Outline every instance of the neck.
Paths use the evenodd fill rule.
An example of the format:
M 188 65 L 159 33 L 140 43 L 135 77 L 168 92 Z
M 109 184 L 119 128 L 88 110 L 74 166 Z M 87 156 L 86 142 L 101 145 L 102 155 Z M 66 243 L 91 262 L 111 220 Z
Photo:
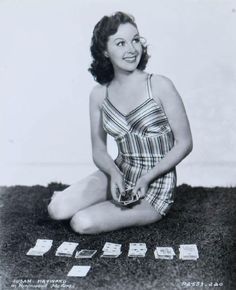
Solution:
M 115 83 L 119 85 L 126 85 L 126 84 L 137 80 L 137 77 L 143 74 L 144 73 L 138 70 L 134 70 L 136 71 L 129 72 L 121 71 L 123 72 L 118 71 L 114 71 L 114 77 L 113 81 L 114 85 Z

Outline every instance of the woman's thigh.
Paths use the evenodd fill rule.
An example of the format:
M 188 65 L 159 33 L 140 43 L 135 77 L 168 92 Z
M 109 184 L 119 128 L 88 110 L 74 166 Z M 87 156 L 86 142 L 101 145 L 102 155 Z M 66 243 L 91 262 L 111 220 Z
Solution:
M 70 186 L 64 190 L 53 195 L 50 203 L 48 209 L 50 216 L 54 219 L 69 219 L 78 211 L 94 204 L 99 203 L 106 200 L 111 198 L 109 189 L 110 187 L 109 177 L 106 174 L 99 170 L 98 170 L 93 173 Z
M 73 217 L 71 221 L 71 226 L 73 230 L 82 234 L 93 234 L 115 230 L 122 228 L 133 226 L 138 226 L 153 223 L 161 219 L 163 217 L 145 200 L 141 200 L 140 203 L 130 208 L 117 206 L 110 200 L 109 200 L 91 206 L 87 208 L 76 213 Z

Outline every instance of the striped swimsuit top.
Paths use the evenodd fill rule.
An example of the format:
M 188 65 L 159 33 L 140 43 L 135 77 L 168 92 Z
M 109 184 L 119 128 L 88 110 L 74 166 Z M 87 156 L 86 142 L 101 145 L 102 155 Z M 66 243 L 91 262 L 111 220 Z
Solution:
M 112 103 L 109 99 L 108 92 L 108 88 L 106 88 L 106 96 L 103 101 L 102 110 L 103 127 L 105 131 L 115 139 L 118 147 L 118 157 L 123 159 L 123 161 L 135 166 L 152 167 L 155 165 L 156 161 L 163 157 L 174 146 L 174 137 L 166 115 L 162 106 L 153 99 L 151 87 L 151 74 L 148 74 L 146 85 L 147 99 L 127 114 L 121 113 Z

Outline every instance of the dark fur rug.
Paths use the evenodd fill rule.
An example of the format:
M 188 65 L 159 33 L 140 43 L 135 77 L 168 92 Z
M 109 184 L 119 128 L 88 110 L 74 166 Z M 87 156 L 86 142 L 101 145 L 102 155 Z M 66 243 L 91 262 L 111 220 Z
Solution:
M 46 208 L 53 191 L 65 189 L 66 185 L 51 183 L 48 187 L 38 186 L 28 187 L 24 186 L 2 187 L 0 193 L 0 289 L 114 289 L 118 290 L 175 289 L 236 289 L 236 272 L 235 262 L 236 244 L 235 240 L 236 232 L 236 188 L 216 188 L 192 187 L 183 184 L 177 188 L 176 202 L 166 217 L 158 223 L 143 227 L 135 227 L 98 235 L 77 235 L 70 229 L 68 220 L 63 222 L 50 220 Z M 79 248 L 98 249 L 97 254 L 91 259 L 79 259 L 55 256 L 55 249 L 64 241 L 79 242 Z M 42 257 L 26 256 L 26 252 L 32 247 L 38 238 L 45 239 L 50 239 L 54 240 L 52 249 Z M 178 248 L 180 244 L 193 244 L 197 244 L 200 258 L 196 261 L 183 261 L 178 258 Z M 122 243 L 122 255 L 116 259 L 109 259 L 101 258 L 102 248 L 106 241 L 117 243 Z M 148 250 L 145 258 L 127 258 L 129 242 L 146 242 Z M 173 260 L 155 260 L 153 252 L 156 246 L 172 246 L 176 254 Z M 91 265 L 91 269 L 85 278 L 71 278 L 66 275 L 73 265 Z

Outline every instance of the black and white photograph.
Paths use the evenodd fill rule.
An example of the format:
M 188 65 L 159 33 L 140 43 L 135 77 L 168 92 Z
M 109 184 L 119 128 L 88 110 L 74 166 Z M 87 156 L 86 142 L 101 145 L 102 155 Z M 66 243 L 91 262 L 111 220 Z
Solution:
M 236 290 L 236 120 L 235 116 L 236 100 L 236 0 L 86 0 L 0 0 L 0 290 L 23 289 L 134 290 L 217 289 Z

